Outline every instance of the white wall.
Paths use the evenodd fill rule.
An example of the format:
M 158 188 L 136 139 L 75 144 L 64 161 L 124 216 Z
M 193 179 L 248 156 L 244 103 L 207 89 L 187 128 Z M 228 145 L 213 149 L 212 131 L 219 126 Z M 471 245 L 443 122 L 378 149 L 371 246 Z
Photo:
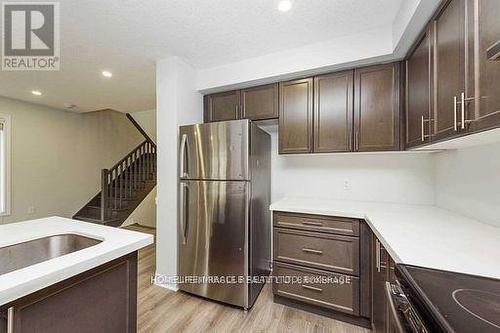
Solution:
M 403 58 L 442 0 L 404 0 L 394 21 L 390 25 L 376 29 L 333 39 L 296 48 L 276 52 L 261 56 L 246 59 L 236 62 L 199 70 L 197 78 L 197 88 L 204 92 L 212 92 L 289 79 L 296 77 L 321 73 L 385 61 L 391 61 Z
M 436 155 L 436 204 L 440 206 L 493 225 L 500 226 L 500 143 L 485 145 L 442 152 Z
M 433 163 L 432 154 L 399 153 L 349 154 L 278 155 L 277 136 L 276 129 L 267 127 L 264 129 L 272 134 L 272 200 L 288 197 L 313 197 L 352 200 L 393 202 L 425 204 L 434 204 L 434 190 Z M 344 184 L 347 180 L 349 184 L 350 189 L 344 190 Z
M 103 111 L 80 114 L 73 112 L 57 110 L 51 108 L 0 97 L 0 113 L 11 115 L 12 124 L 11 129 L 11 175 L 12 179 L 11 202 L 11 215 L 0 218 L 0 223 L 14 222 L 54 215 L 70 217 L 85 205 L 100 189 L 100 169 L 111 167 L 145 139 L 122 113 L 111 111 Z M 30 207 L 34 207 L 34 212 L 29 212 Z
M 196 71 L 176 56 L 157 62 L 156 74 L 157 84 L 157 129 L 158 151 L 158 169 L 157 173 L 158 179 L 157 194 L 158 198 L 157 209 L 157 266 L 157 274 L 167 276 L 177 275 L 177 196 L 178 174 L 177 170 L 178 130 L 179 125 L 202 122 L 202 96 L 196 89 Z M 166 285 L 166 287 L 176 289 L 175 285 Z
M 134 224 L 138 224 L 143 226 L 152 228 L 156 228 L 156 202 L 157 188 L 155 187 L 136 208 L 130 215 L 122 225 L 122 227 Z
M 215 88 L 225 87 L 225 89 L 241 87 L 243 82 L 251 85 L 289 79 L 294 77 L 313 74 L 319 72 L 331 71 L 346 66 L 358 66 L 367 62 L 373 62 L 375 57 L 381 60 L 388 60 L 392 52 L 392 31 L 391 26 L 379 29 L 338 38 L 324 42 L 312 44 L 301 47 L 273 53 L 258 57 L 246 59 L 241 61 L 220 66 L 198 70 L 197 87 L 200 91 L 209 92 Z
M 156 110 L 155 109 L 151 110 L 141 111 L 130 113 L 134 119 L 142 128 L 155 143 L 157 142 L 157 129 L 156 114 Z

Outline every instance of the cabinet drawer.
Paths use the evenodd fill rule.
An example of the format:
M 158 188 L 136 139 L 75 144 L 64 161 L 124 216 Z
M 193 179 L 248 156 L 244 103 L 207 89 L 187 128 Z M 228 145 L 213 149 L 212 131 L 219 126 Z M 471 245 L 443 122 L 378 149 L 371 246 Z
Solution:
M 324 232 L 344 235 L 353 236 L 359 236 L 359 221 L 355 219 L 317 215 L 301 214 L 281 212 L 274 212 L 274 225 L 278 227 L 284 227 L 305 230 Z
M 359 275 L 359 239 L 354 237 L 342 236 L 311 232 L 300 231 L 288 229 L 274 228 L 273 234 L 274 238 L 274 260 L 284 261 L 294 264 L 305 265 L 310 267 L 329 270 L 352 275 Z
M 332 273 L 324 271 L 309 269 L 281 263 L 275 263 L 273 273 L 275 281 L 273 283 L 273 293 L 280 296 L 289 298 L 354 315 L 359 315 L 359 278 L 346 275 Z M 327 281 L 316 281 L 322 279 Z

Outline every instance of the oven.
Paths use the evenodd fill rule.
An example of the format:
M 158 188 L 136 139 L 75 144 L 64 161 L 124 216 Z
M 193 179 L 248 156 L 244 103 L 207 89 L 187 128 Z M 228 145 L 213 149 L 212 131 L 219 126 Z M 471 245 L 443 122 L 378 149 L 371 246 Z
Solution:
M 385 289 L 388 309 L 387 325 L 389 333 L 431 333 L 426 327 L 421 317 L 415 308 L 411 304 L 400 285 L 398 280 L 395 284 L 386 281 Z

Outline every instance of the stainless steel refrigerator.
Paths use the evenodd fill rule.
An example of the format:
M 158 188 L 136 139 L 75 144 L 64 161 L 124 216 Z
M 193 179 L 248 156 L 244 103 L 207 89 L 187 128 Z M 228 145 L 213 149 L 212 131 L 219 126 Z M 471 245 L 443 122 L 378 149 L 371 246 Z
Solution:
M 271 223 L 269 208 L 270 200 L 270 135 L 248 120 L 238 120 L 186 126 L 180 126 L 179 174 L 178 271 L 181 279 L 180 290 L 247 309 L 252 306 L 263 286 L 259 277 L 268 276 L 270 271 Z

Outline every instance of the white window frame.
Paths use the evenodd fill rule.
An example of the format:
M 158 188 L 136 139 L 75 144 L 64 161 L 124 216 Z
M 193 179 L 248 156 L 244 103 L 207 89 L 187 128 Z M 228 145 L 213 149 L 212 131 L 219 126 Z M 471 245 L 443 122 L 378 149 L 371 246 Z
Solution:
M 0 204 L 0 216 L 7 216 L 11 214 L 11 116 L 9 115 L 0 113 L 0 122 L 3 126 L 3 130 L 0 134 Z

